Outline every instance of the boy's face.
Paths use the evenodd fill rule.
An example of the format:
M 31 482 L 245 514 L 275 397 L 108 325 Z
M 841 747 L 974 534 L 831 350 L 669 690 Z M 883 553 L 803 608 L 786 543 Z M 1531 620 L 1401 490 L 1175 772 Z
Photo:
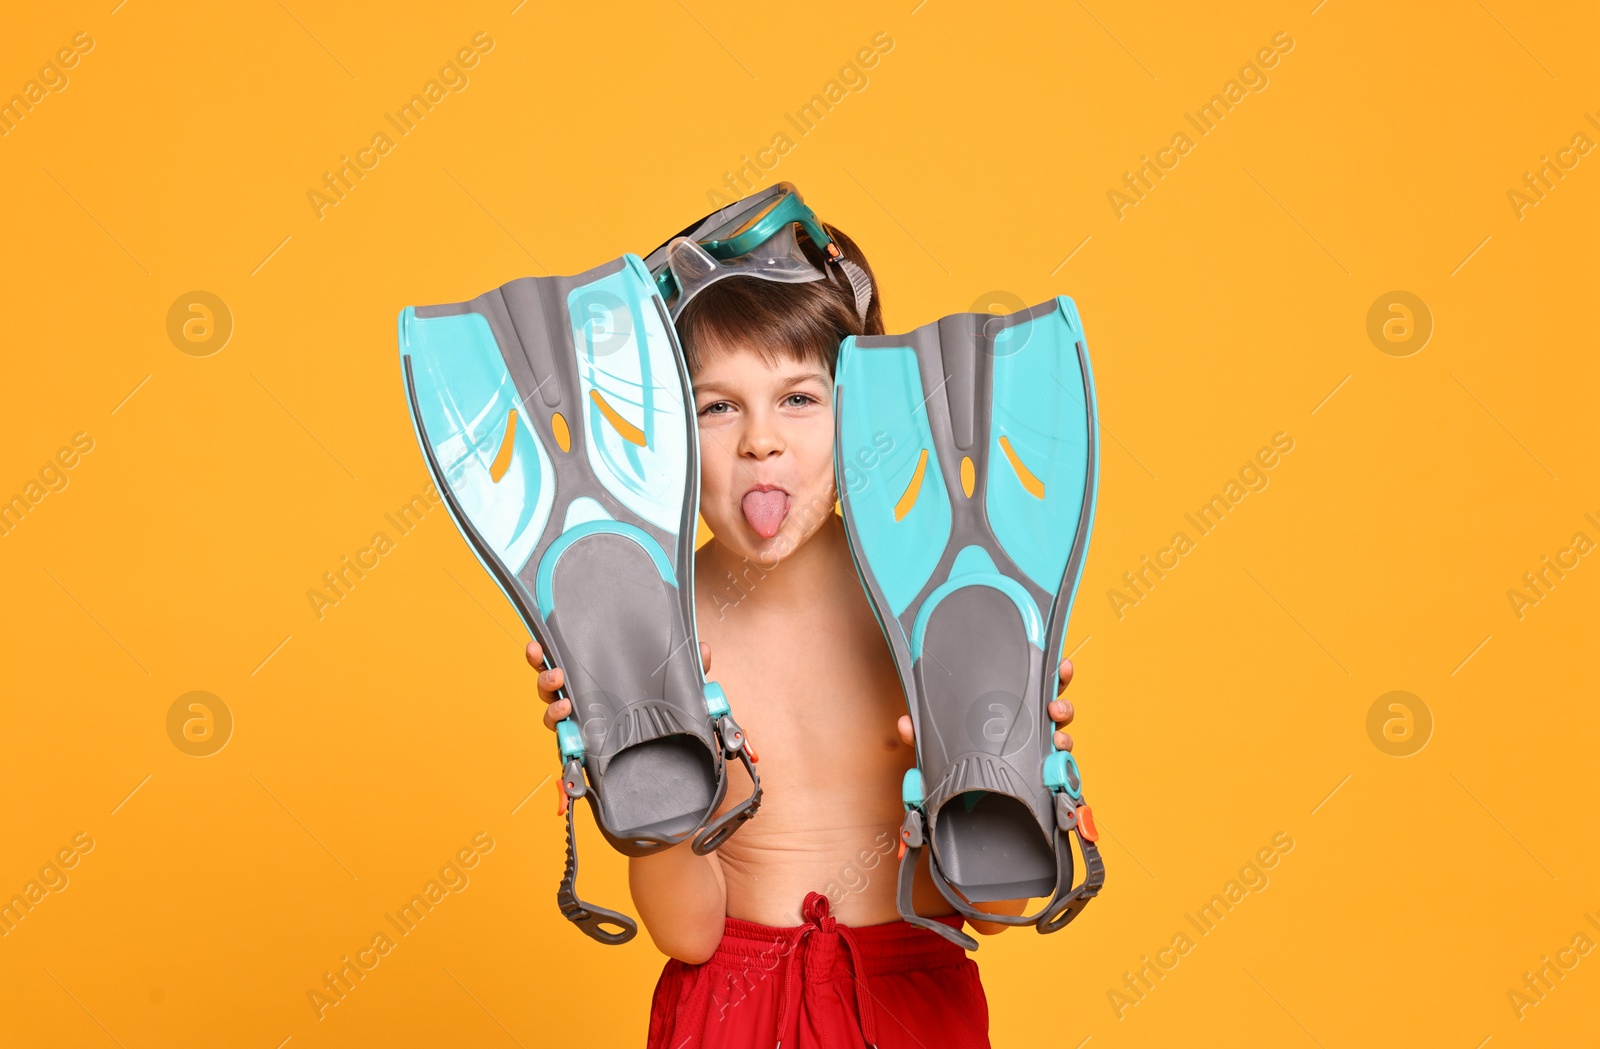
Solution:
M 770 362 L 753 350 L 735 349 L 706 354 L 693 380 L 700 439 L 701 473 L 701 512 L 717 540 L 744 557 L 767 564 L 776 563 L 803 544 L 832 513 L 835 499 L 833 383 L 821 362 L 786 359 Z

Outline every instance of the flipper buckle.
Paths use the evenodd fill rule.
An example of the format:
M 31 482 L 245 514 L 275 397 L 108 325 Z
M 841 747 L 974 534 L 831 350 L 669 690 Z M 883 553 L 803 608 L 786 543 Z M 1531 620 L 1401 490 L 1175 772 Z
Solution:
M 566 761 L 562 775 L 562 789 L 567 798 L 574 799 L 581 798 L 587 794 L 588 788 L 581 763 L 579 758 L 573 757 Z
M 715 725 L 726 758 L 730 760 L 737 758 L 748 742 L 746 735 L 730 713 L 724 713 L 715 719 Z
M 925 830 L 923 813 L 915 807 L 907 810 L 901 829 L 901 840 L 904 847 L 915 849 L 923 847 L 926 843 L 924 828 Z
M 1078 809 L 1065 792 L 1056 792 L 1054 796 L 1056 821 L 1058 829 L 1062 834 L 1079 828 Z

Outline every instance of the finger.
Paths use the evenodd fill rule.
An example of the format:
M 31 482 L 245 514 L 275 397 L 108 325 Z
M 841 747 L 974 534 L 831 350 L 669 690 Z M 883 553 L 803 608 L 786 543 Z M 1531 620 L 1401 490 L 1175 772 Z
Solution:
M 1048 704 L 1048 711 L 1051 718 L 1057 725 L 1065 725 L 1071 723 L 1075 715 L 1075 711 L 1071 703 L 1064 699 L 1058 699 Z
M 703 673 L 708 673 L 711 665 L 711 651 L 709 643 L 702 641 L 699 645 Z
M 1058 669 L 1059 677 L 1063 688 L 1070 684 L 1073 676 L 1074 670 L 1072 662 L 1068 659 L 1063 659 Z
M 1059 750 L 1071 751 L 1073 747 L 1073 740 L 1070 734 L 1063 731 L 1055 731 L 1054 736 L 1055 747 Z
M 543 660 L 543 654 L 541 645 L 535 640 L 529 642 L 525 650 L 525 656 L 529 664 L 536 667 L 542 666 Z
M 914 732 L 912 720 L 909 715 L 903 715 L 898 718 L 897 727 L 901 740 L 907 745 L 914 745 Z
M 549 704 L 555 699 L 554 692 L 564 686 L 564 673 L 560 667 L 541 672 L 538 676 L 537 681 L 541 699 Z
M 571 703 L 567 699 L 562 699 L 550 704 L 544 715 L 543 721 L 546 728 L 553 730 L 558 722 L 562 720 L 571 713 Z

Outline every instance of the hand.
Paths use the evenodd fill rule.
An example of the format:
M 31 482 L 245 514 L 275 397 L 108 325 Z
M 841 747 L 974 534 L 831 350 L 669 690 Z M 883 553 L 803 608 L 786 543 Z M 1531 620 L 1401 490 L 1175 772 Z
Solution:
M 1073 720 L 1075 712 L 1071 703 L 1058 695 L 1057 699 L 1051 702 L 1048 707 L 1048 712 L 1057 727 L 1053 737 L 1057 749 L 1071 751 L 1073 746 L 1072 737 L 1062 729 Z M 914 745 L 914 735 L 912 719 L 909 715 L 902 715 L 898 720 L 898 730 L 902 741 L 908 745 Z M 1073 666 L 1070 660 L 1063 659 L 1059 666 L 1058 673 L 1063 691 L 1071 682 L 1073 675 Z
M 540 700 L 547 705 L 543 720 L 545 727 L 554 731 L 556 724 L 571 714 L 572 706 L 570 699 L 557 697 L 556 692 L 566 685 L 564 671 L 559 666 L 541 670 L 536 680 Z M 544 661 L 542 646 L 535 640 L 526 645 L 525 655 L 529 665 L 542 669 Z M 699 645 L 703 672 L 709 672 L 710 662 L 710 645 L 700 641 Z

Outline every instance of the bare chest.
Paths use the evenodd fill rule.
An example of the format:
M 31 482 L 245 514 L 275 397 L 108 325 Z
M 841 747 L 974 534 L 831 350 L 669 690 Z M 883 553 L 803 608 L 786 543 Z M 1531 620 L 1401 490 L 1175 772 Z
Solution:
M 761 621 L 754 614 L 745 622 L 701 622 L 700 633 L 711 644 L 713 663 L 709 676 L 721 682 L 739 719 L 757 748 L 763 780 L 769 792 L 808 796 L 772 797 L 783 808 L 804 809 L 824 800 L 845 799 L 877 809 L 876 798 L 886 797 L 891 809 L 898 801 L 898 779 L 912 761 L 912 751 L 899 740 L 896 721 L 905 711 L 903 697 L 888 650 L 874 622 L 866 632 L 859 624 L 816 613 Z
M 818 614 L 764 623 L 755 616 L 736 623 L 701 615 L 700 634 L 712 647 L 711 678 L 720 681 L 759 758 L 764 800 L 757 816 L 720 850 L 728 880 L 730 913 L 779 925 L 808 890 L 829 893 L 841 918 L 872 922 L 892 919 L 892 878 L 873 879 L 870 888 L 862 872 L 864 856 L 869 869 L 894 848 L 901 816 L 900 781 L 915 756 L 900 739 L 895 722 L 906 708 L 886 645 L 874 621 L 840 622 Z M 750 784 L 739 768 L 730 780 L 729 799 L 744 798 Z

